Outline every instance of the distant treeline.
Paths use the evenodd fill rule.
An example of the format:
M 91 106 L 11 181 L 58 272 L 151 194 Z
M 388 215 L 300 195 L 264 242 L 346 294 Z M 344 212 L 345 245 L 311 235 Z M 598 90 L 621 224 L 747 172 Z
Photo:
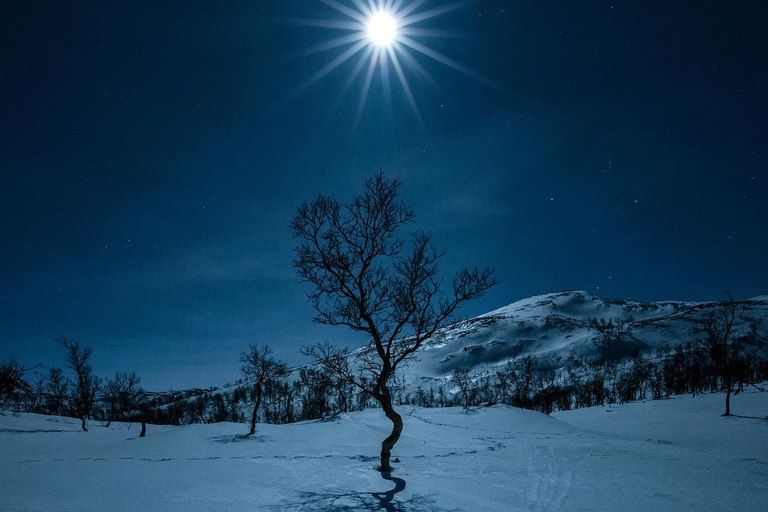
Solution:
M 726 414 L 730 413 L 730 395 L 743 391 L 746 386 L 768 381 L 768 360 L 765 356 L 765 335 L 756 323 L 748 332 L 734 333 L 733 327 L 740 314 L 735 305 L 722 308 L 704 320 L 688 342 L 675 347 L 621 357 L 611 352 L 630 331 L 625 325 L 594 321 L 595 339 L 605 357 L 590 362 L 570 357 L 561 368 L 551 371 L 552 362 L 529 356 L 520 357 L 493 373 L 478 375 L 463 368 L 427 387 L 412 387 L 401 378 L 393 377 L 391 387 L 394 404 L 427 407 L 474 406 L 499 403 L 549 413 L 556 411 L 650 399 L 657 400 L 676 395 L 726 391 Z M 274 424 L 320 419 L 376 406 L 375 401 L 344 378 L 345 372 L 335 372 L 327 366 L 307 366 L 289 373 L 281 363 L 271 358 L 268 347 L 253 347 L 242 355 L 244 379 L 222 389 L 198 389 L 150 393 L 140 387 L 140 378 L 134 373 L 118 373 L 112 378 L 102 379 L 95 376 L 90 362 L 91 350 L 78 341 L 61 337 L 57 341 L 65 351 L 67 369 L 26 367 L 12 360 L 0 366 L 0 409 L 83 418 L 84 431 L 87 419 L 102 421 L 139 421 L 143 423 L 174 425 L 197 423 L 229 422 L 261 421 Z
M 571 360 L 564 371 L 546 371 L 535 357 L 527 356 L 517 359 L 492 375 L 474 375 L 465 370 L 457 370 L 444 383 L 410 389 L 405 381 L 392 382 L 393 393 L 396 404 L 429 407 L 475 406 L 499 403 L 549 413 L 556 411 L 649 399 L 658 400 L 674 395 L 707 393 L 724 390 L 729 377 L 724 377 L 707 353 L 693 342 L 670 349 L 610 362 Z M 151 393 L 135 388 L 116 391 L 115 382 L 124 381 L 133 374 L 118 374 L 115 379 L 107 379 L 97 395 L 90 418 L 101 421 L 145 421 L 151 424 L 179 425 L 196 423 L 245 422 L 257 391 L 247 381 L 239 381 L 230 390 L 200 389 Z M 308 367 L 299 370 L 290 378 L 267 380 L 264 385 L 261 422 L 280 424 L 333 417 L 339 413 L 357 411 L 375 406 L 371 398 L 354 390 L 350 385 L 339 381 L 320 369 Z M 37 373 L 31 384 L 22 379 L 24 368 L 13 361 L 2 366 L 3 390 L 1 405 L 14 411 L 80 417 L 79 399 L 74 386 L 59 368 L 50 368 L 46 374 Z M 732 389 L 736 394 L 750 384 L 768 381 L 768 360 L 743 358 L 738 365 L 733 365 Z M 16 380 L 15 384 L 7 384 L 10 379 Z

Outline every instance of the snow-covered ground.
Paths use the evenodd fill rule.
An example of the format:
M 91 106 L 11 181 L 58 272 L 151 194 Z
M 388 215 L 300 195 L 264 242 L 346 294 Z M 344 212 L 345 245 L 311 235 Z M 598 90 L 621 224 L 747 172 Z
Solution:
M 719 302 L 691 302 L 669 301 L 642 303 L 630 300 L 608 300 L 584 291 L 566 291 L 530 297 L 472 319 L 447 327 L 428 340 L 400 372 L 410 389 L 445 383 L 456 368 L 468 369 L 473 375 L 491 375 L 520 356 L 535 356 L 541 368 L 558 369 L 573 365 L 572 358 L 588 361 L 599 359 L 616 359 L 639 352 L 652 352 L 661 347 L 672 348 L 699 338 L 700 321 L 725 303 Z M 591 319 L 598 319 L 624 322 L 627 332 L 608 354 L 601 350 L 598 333 L 590 324 Z M 744 314 L 737 322 L 737 331 L 748 331 L 750 322 L 761 319 L 768 324 L 768 295 L 740 301 L 738 306 L 744 308 Z
M 139 425 L 114 424 L 108 428 L 93 422 L 89 433 L 80 432 L 78 420 L 25 414 L 0 416 L 0 509 L 7 511 L 270 511 L 508 511 L 765 511 L 768 501 L 768 420 L 721 417 L 724 395 L 718 394 L 556 413 L 553 417 L 503 406 L 472 410 L 404 408 L 405 434 L 395 449 L 396 469 L 390 476 L 376 472 L 378 444 L 390 428 L 382 413 L 374 410 L 351 414 L 332 421 L 275 426 L 262 424 L 256 437 L 244 438 L 245 424 L 224 424 L 165 427 L 149 426 L 148 438 L 138 439 Z M 750 391 L 732 398 L 732 411 L 745 416 L 764 417 L 768 412 L 768 395 Z

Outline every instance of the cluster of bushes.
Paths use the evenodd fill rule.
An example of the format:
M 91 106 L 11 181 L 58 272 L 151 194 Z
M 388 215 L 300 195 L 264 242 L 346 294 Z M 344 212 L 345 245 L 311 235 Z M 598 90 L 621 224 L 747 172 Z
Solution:
M 672 350 L 664 349 L 648 354 L 607 362 L 574 360 L 564 369 L 556 372 L 539 369 L 543 366 L 535 357 L 526 356 L 508 364 L 494 375 L 475 376 L 462 371 L 455 372 L 451 380 L 455 388 L 448 398 L 441 387 L 437 393 L 432 389 L 425 393 L 422 389 L 408 395 L 403 403 L 429 407 L 451 405 L 475 406 L 490 403 L 501 403 L 542 412 L 549 414 L 554 411 L 621 403 L 650 399 L 665 399 L 673 395 L 706 393 L 730 389 L 737 394 L 750 384 L 768 380 L 768 360 L 757 358 L 744 358 L 731 365 L 732 374 L 726 375 L 696 344 L 688 343 Z
M 263 382 L 259 419 L 267 423 L 282 424 L 329 417 L 341 412 L 360 410 L 366 407 L 365 400 L 354 395 L 350 385 L 343 383 L 334 383 L 330 376 L 317 369 L 308 367 L 299 369 L 288 378 L 277 378 L 267 379 Z M 195 423 L 246 422 L 253 406 L 257 401 L 258 390 L 253 382 L 238 380 L 231 391 L 214 389 L 201 392 L 192 397 L 185 397 L 183 393 L 164 394 L 149 401 L 149 423 L 177 425 Z

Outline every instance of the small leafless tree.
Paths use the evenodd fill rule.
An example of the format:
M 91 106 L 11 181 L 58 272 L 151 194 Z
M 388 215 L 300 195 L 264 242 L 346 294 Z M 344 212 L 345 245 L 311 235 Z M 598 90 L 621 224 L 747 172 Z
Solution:
M 56 415 L 64 414 L 64 407 L 70 384 L 69 380 L 64 374 L 62 368 L 50 367 L 48 371 L 46 386 L 46 392 L 48 400 L 48 408 L 51 414 Z
M 350 356 L 348 351 L 342 351 L 338 350 L 327 342 L 310 347 L 302 348 L 302 353 L 316 360 L 326 360 L 328 364 L 320 365 L 320 370 L 327 386 L 336 391 L 337 397 L 337 411 L 345 413 L 349 411 L 349 392 L 348 388 L 350 384 L 345 376 L 350 374 Z
M 748 367 L 752 357 L 759 356 L 759 352 L 754 348 L 759 347 L 756 326 L 749 331 L 745 331 L 746 307 L 735 301 L 729 296 L 729 300 L 709 313 L 701 322 L 700 333 L 704 335 L 698 342 L 698 346 L 710 363 L 717 376 L 721 378 L 722 386 L 726 391 L 724 416 L 730 416 L 730 399 L 736 383 L 749 383 Z
M 390 383 L 398 368 L 416 352 L 425 340 L 446 324 L 460 304 L 481 296 L 496 283 L 491 269 L 464 269 L 455 274 L 449 293 L 444 293 L 437 263 L 441 256 L 431 245 L 430 236 L 424 233 L 414 233 L 409 241 L 397 237 L 399 229 L 411 224 L 414 218 L 413 210 L 398 198 L 400 182 L 380 174 L 365 182 L 365 191 L 346 205 L 331 197 L 322 195 L 300 206 L 292 224 L 293 235 L 300 240 L 294 265 L 301 280 L 312 285 L 314 290 L 308 295 L 316 312 L 315 321 L 326 325 L 343 326 L 367 335 L 370 341 L 366 349 L 350 354 L 348 350 L 319 346 L 306 350 L 316 363 L 340 375 L 361 393 L 375 398 L 393 425 L 393 430 L 381 445 L 381 471 L 390 471 L 391 451 L 400 437 L 403 427 L 402 417 L 394 410 Z M 355 358 L 356 370 L 340 365 L 340 360 L 351 355 Z
M 260 348 L 255 344 L 250 346 L 249 350 L 241 354 L 240 360 L 243 364 L 241 371 L 243 375 L 254 380 L 254 390 L 255 394 L 254 407 L 251 420 L 249 435 L 255 434 L 259 408 L 260 408 L 265 385 L 266 381 L 281 378 L 287 375 L 287 366 L 271 357 L 272 350 L 267 344 Z
M 497 378 L 503 391 L 502 401 L 517 407 L 530 408 L 533 391 L 534 380 L 538 363 L 536 359 L 532 356 L 522 356 L 513 361 L 507 363 L 504 369 L 497 371 Z
M 49 412 L 45 409 L 46 401 L 46 394 L 45 390 L 46 386 L 46 375 L 42 373 L 35 373 L 33 382 L 31 386 L 31 392 L 29 396 L 29 402 L 27 405 L 27 411 L 43 414 Z
M 469 409 L 471 393 L 471 377 L 468 369 L 455 369 L 451 377 L 451 382 L 457 386 L 461 395 L 462 395 L 465 409 Z
M 92 412 L 97 392 L 99 388 L 99 378 L 94 374 L 91 362 L 92 350 L 90 347 L 83 347 L 78 339 L 68 339 L 63 336 L 56 340 L 66 351 L 66 360 L 71 370 L 75 373 L 74 388 L 74 401 L 77 412 L 81 419 L 81 424 L 83 431 L 87 431 L 86 419 L 90 417 Z
M 107 379 L 103 391 L 103 398 L 109 406 L 107 427 L 113 420 L 122 419 L 125 415 L 138 410 L 138 403 L 143 391 L 139 386 L 141 379 L 135 372 L 130 373 L 121 373 L 117 372 L 114 379 Z

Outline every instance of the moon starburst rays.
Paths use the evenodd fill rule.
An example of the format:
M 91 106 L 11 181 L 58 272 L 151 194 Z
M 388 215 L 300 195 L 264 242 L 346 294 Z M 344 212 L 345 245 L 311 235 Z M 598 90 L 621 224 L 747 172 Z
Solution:
M 303 49 L 298 55 L 307 56 L 326 51 L 360 41 L 361 40 L 366 38 L 366 34 L 355 33 L 340 37 Z
M 346 15 L 362 23 L 366 23 L 371 15 L 363 11 L 361 12 L 349 7 L 342 4 L 335 0 L 320 0 L 325 4 L 341 13 Z
M 393 66 L 398 77 L 404 92 L 422 129 L 424 126 L 421 114 L 416 104 L 415 100 L 396 53 L 390 45 L 387 49 Z
M 477 0 L 466 0 L 455 2 L 439 7 L 416 13 L 402 18 L 400 22 L 400 26 L 407 26 L 422 21 L 442 15 L 463 7 Z
M 358 125 L 363 112 L 371 85 L 377 62 L 379 58 L 380 49 L 374 49 L 372 53 L 365 79 L 359 100 L 357 110 L 355 116 L 355 120 L 354 129 Z
M 328 74 L 340 66 L 345 62 L 351 58 L 358 52 L 368 45 L 367 41 L 359 41 L 359 42 L 344 52 L 318 71 L 313 75 L 296 90 L 295 95 L 299 94 L 313 85 Z
M 355 128 L 361 119 L 376 73 L 380 74 L 382 93 L 386 107 L 392 119 L 392 83 L 391 70 L 397 76 L 396 80 L 418 123 L 423 129 L 424 123 L 414 92 L 408 78 L 409 74 L 415 75 L 418 85 L 433 88 L 444 94 L 443 90 L 432 76 L 418 61 L 417 57 L 425 57 L 487 84 L 494 85 L 493 81 L 418 41 L 421 38 L 453 38 L 462 37 L 461 33 L 431 28 L 420 28 L 414 25 L 465 7 L 477 0 L 458 0 L 428 9 L 422 9 L 428 0 L 321 0 L 322 3 L 344 18 L 338 19 L 295 19 L 291 21 L 301 25 L 345 31 L 354 33 L 328 40 L 304 49 L 300 55 L 311 55 L 334 50 L 342 52 L 316 72 L 294 92 L 293 96 L 301 93 L 360 53 L 354 64 L 352 72 L 341 89 L 334 106 L 339 107 L 342 98 L 360 76 L 364 76 L 355 116 Z

